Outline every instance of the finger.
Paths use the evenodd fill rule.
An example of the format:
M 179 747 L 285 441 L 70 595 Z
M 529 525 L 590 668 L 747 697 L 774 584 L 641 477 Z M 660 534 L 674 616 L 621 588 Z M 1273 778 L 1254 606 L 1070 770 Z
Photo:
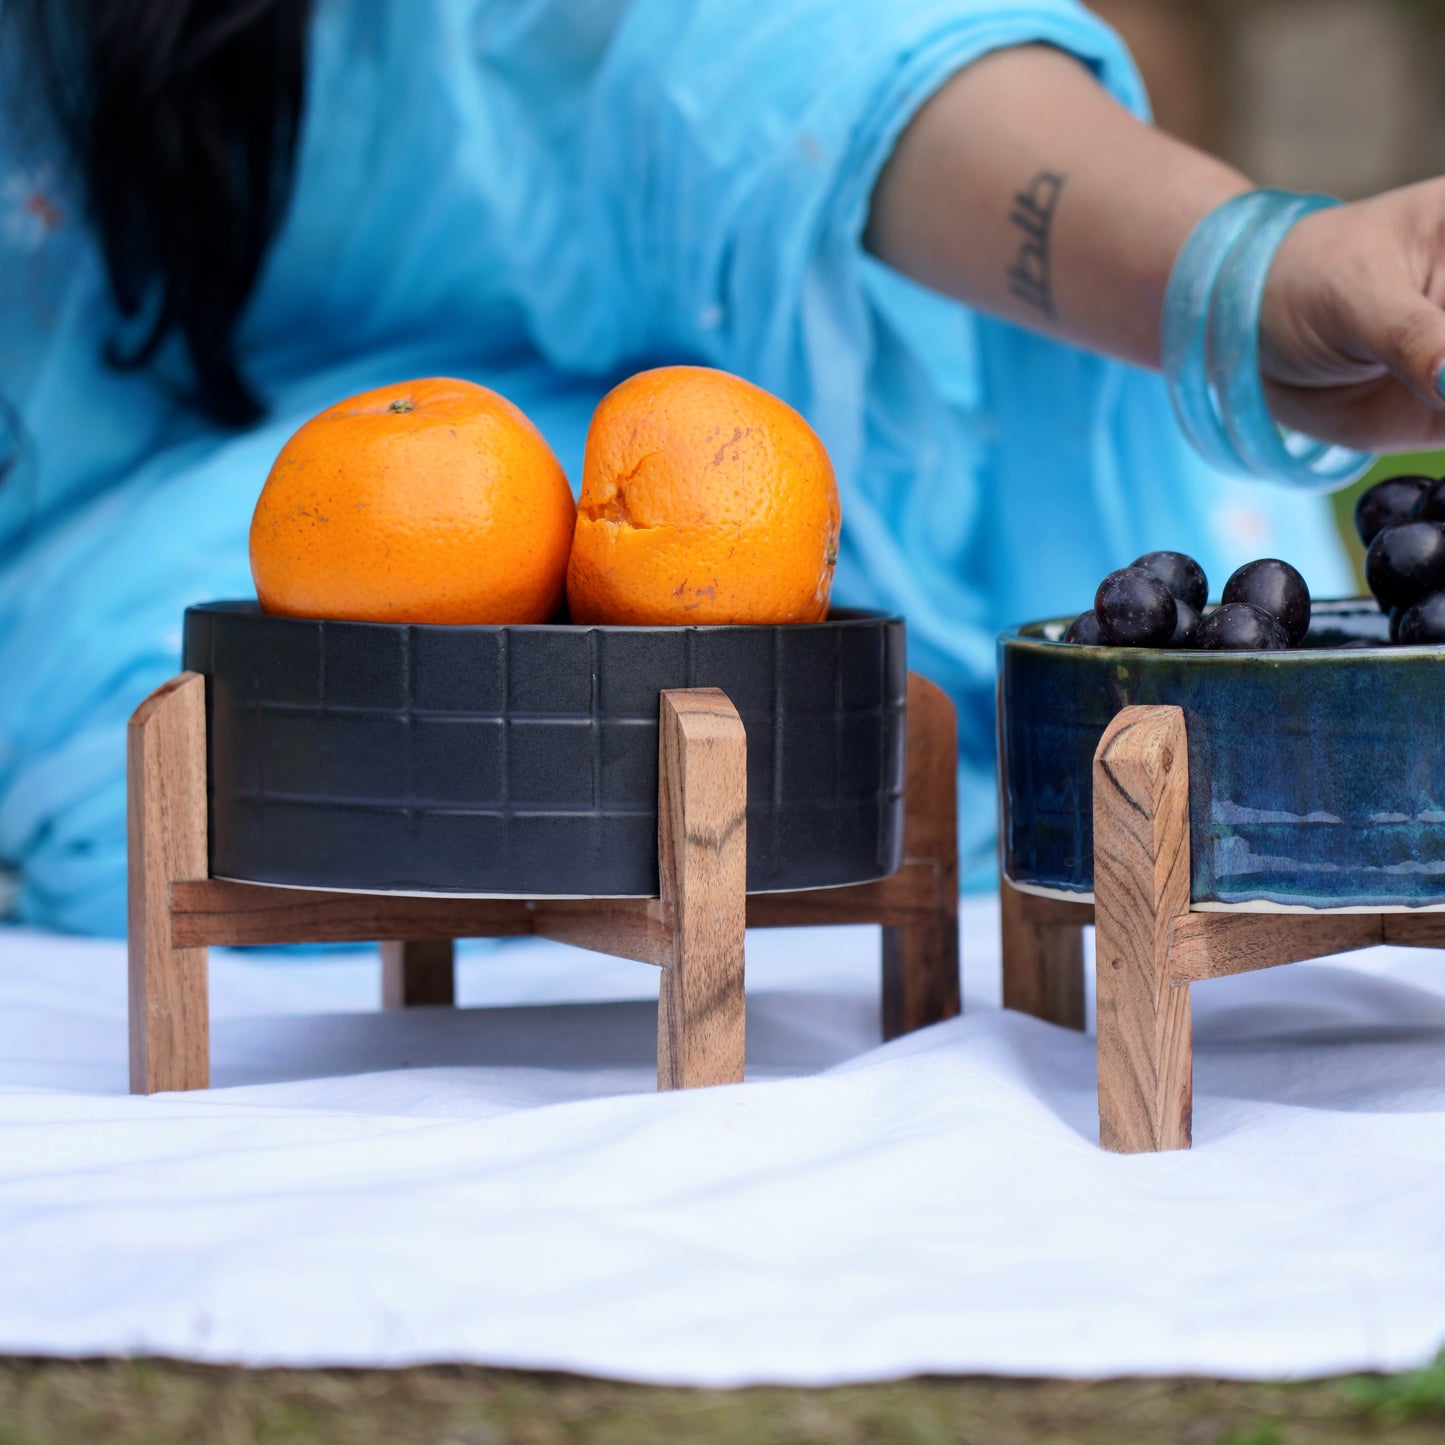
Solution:
M 1427 406 L 1436 411 L 1445 411 L 1445 312 L 1414 292 L 1399 292 L 1372 306 L 1368 313 L 1359 317 L 1360 339 L 1365 349 Z
M 1284 426 L 1322 440 L 1364 451 L 1385 453 L 1404 451 L 1445 449 L 1445 411 L 1425 404 L 1391 374 L 1371 381 L 1325 389 L 1266 383 L 1266 393 L 1272 415 Z

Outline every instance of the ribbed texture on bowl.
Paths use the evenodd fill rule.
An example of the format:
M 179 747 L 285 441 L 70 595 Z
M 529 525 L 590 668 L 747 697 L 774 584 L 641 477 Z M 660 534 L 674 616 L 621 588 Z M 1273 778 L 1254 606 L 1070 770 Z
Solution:
M 785 627 L 610 628 L 386 625 L 267 617 L 252 603 L 224 602 L 190 608 L 185 619 L 184 666 L 207 676 L 211 872 L 216 876 L 316 888 L 479 894 L 637 896 L 657 893 L 658 693 L 665 688 L 719 686 L 740 710 L 748 741 L 748 885 L 750 892 L 828 886 L 883 878 L 900 864 L 906 682 L 905 632 L 900 618 L 845 612 L 824 623 Z

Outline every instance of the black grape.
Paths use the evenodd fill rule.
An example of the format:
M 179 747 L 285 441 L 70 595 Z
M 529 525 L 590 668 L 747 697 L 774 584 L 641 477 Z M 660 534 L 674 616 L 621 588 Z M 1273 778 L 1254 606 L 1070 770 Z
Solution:
M 1422 520 L 1445 521 L 1445 478 L 1430 484 L 1417 500 L 1411 513 L 1411 519 Z
M 1208 601 L 1208 582 L 1205 572 L 1197 561 L 1185 554 L 1171 551 L 1157 551 L 1146 554 L 1129 565 L 1134 568 L 1144 571 L 1164 584 L 1176 599 L 1186 603 L 1197 613 L 1202 611 Z
M 1445 588 L 1445 523 L 1423 520 L 1406 522 L 1386 529 L 1378 534 L 1370 546 L 1366 560 L 1366 577 L 1370 589 L 1384 610 L 1408 606 L 1429 593 Z
M 1064 641 L 1077 644 L 1094 646 L 1099 645 L 1108 645 L 1108 641 L 1103 632 L 1095 612 L 1091 609 L 1079 615 L 1070 626 L 1064 636 Z
M 1309 590 L 1301 574 L 1289 564 L 1278 559 L 1267 558 L 1251 562 L 1238 569 L 1226 583 L 1222 596 L 1223 603 L 1249 603 L 1276 618 L 1285 629 L 1291 646 L 1297 646 L 1304 638 L 1309 628 L 1311 605 Z
M 1109 574 L 1100 585 L 1096 593 L 1094 609 L 1105 636 L 1116 645 L 1147 647 L 1164 646 L 1172 637 L 1176 628 L 1178 608 L 1174 596 L 1164 584 L 1139 569 L 1125 568 Z
M 1188 649 L 1196 646 L 1198 631 L 1201 624 L 1200 613 L 1188 603 L 1176 598 L 1177 616 L 1175 630 L 1166 646 L 1175 649 Z
M 1415 506 L 1422 496 L 1432 485 L 1432 479 L 1415 474 L 1383 480 L 1365 492 L 1357 502 L 1354 517 L 1357 532 L 1363 545 L 1368 548 L 1378 534 L 1384 529 L 1401 523 L 1409 519 Z
M 1445 592 L 1436 592 L 1427 595 L 1405 610 L 1398 623 L 1397 640 L 1402 646 L 1445 643 Z
M 1272 615 L 1246 601 L 1223 604 L 1203 619 L 1198 630 L 1196 645 L 1198 649 L 1234 651 L 1247 650 L 1287 650 L 1290 645 L 1284 626 Z

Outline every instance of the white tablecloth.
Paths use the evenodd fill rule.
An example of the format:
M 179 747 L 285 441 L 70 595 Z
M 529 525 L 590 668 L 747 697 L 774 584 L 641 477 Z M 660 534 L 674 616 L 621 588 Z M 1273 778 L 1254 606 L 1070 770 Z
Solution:
M 988 904 L 965 908 L 965 1017 L 878 1048 L 876 932 L 865 929 L 760 933 L 749 936 L 749 1084 L 663 1096 L 653 1093 L 656 973 L 645 967 L 533 942 L 469 954 L 460 967 L 462 1002 L 507 1008 L 380 1014 L 375 957 L 212 953 L 214 1089 L 137 1099 L 126 1095 L 125 965 L 121 945 L 0 931 L 0 1352 L 66 1355 L 150 1352 L 204 1360 L 301 1365 L 469 1361 L 701 1384 L 852 1381 L 924 1371 L 1088 1375 L 1151 1372 L 1276 1376 L 1419 1364 L 1445 1342 L 1445 957 L 1385 950 L 1196 986 L 1196 1146 L 1191 1153 L 1125 1158 L 1096 1149 L 1092 1040 L 998 1009 L 997 916 Z

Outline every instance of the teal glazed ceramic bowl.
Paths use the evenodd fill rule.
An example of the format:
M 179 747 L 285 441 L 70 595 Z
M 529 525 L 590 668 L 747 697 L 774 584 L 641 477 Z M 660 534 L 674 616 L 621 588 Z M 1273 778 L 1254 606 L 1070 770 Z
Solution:
M 999 690 L 1002 862 L 1008 879 L 1027 888 L 1076 897 L 1092 893 L 1092 758 L 1104 729 L 1117 711 L 1134 704 L 1173 704 L 1183 709 L 1188 738 L 1192 905 L 1304 909 L 1445 907 L 1445 647 L 1386 647 L 1386 620 L 1371 601 L 1316 602 L 1311 630 L 1301 650 L 1272 653 L 1210 653 L 1080 646 L 1060 641 L 1070 618 L 1032 624 L 1001 635 Z

